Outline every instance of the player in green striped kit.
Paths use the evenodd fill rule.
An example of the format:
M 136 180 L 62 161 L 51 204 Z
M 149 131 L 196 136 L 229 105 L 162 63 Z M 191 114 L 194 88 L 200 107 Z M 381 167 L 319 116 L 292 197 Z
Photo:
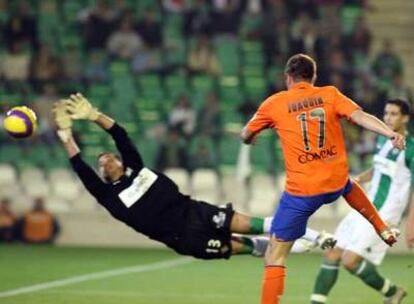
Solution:
M 341 262 L 349 272 L 359 278 L 367 285 L 384 295 L 384 304 L 399 304 L 406 295 L 406 291 L 378 273 L 377 268 L 381 263 L 387 251 L 387 247 L 377 235 L 373 228 L 366 222 L 362 216 L 355 211 L 351 211 L 341 222 L 336 231 L 335 236 L 338 240 L 337 247 L 326 252 L 315 285 L 311 300 L 312 304 L 326 303 L 328 294 L 336 282 Z M 406 143 L 406 150 L 401 151 L 394 149 L 390 140 L 380 136 L 377 140 L 376 152 L 373 159 L 373 167 L 355 178 L 360 183 L 371 181 L 369 197 L 379 211 L 382 218 L 391 226 L 398 226 L 408 203 L 411 199 L 412 187 L 414 183 L 414 138 L 407 136 Z M 384 122 L 395 131 L 402 134 L 406 133 L 409 120 L 410 110 L 408 103 L 399 99 L 386 101 L 384 113 Z M 414 209 L 414 199 L 411 204 Z

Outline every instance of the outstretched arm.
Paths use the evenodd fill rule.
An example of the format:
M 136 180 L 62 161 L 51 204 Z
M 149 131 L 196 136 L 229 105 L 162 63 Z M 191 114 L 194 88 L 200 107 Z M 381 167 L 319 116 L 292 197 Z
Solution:
M 393 131 L 384 123 L 380 120 L 374 116 L 367 113 L 361 110 L 357 110 L 352 113 L 351 118 L 354 122 L 364 128 L 386 137 L 392 140 L 394 147 L 401 150 L 405 148 L 405 137 L 398 133 Z
M 106 190 L 105 184 L 99 177 L 92 168 L 83 161 L 80 155 L 80 150 L 74 138 L 73 137 L 71 128 L 72 124 L 69 114 L 66 110 L 66 101 L 61 101 L 56 103 L 55 103 L 53 111 L 56 124 L 58 128 L 57 130 L 57 134 L 64 147 L 73 168 L 89 192 L 97 198 L 101 197 L 105 194 Z
M 128 135 L 127 132 L 110 117 L 98 111 L 98 109 L 94 108 L 86 98 L 79 93 L 70 96 L 70 100 L 65 101 L 71 118 L 76 119 L 83 119 L 92 121 L 108 132 L 114 140 L 117 148 L 121 155 L 124 165 L 140 170 L 143 166 L 143 162 L 141 157 Z
M 113 127 L 115 123 L 115 122 L 113 119 L 106 115 L 102 113 L 99 113 L 97 120 L 95 120 L 95 123 L 105 130 L 107 130 L 107 131 Z

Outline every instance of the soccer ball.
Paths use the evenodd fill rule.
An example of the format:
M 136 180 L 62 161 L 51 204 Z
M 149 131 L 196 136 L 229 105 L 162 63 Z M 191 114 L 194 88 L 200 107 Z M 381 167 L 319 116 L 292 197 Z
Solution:
M 19 107 L 14 107 L 7 112 L 3 123 L 5 131 L 11 136 L 17 138 L 25 138 L 29 137 L 34 134 L 37 128 L 37 118 L 35 112 L 29 108 L 25 106 L 17 106 Z

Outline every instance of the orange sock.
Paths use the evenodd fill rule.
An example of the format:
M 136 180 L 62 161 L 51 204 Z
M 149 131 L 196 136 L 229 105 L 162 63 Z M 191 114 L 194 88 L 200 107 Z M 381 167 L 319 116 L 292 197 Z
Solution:
M 262 288 L 262 295 L 261 304 L 279 304 L 279 299 L 282 295 L 284 290 L 284 280 L 286 275 L 284 266 L 266 266 Z
M 387 226 L 381 218 L 378 213 L 374 205 L 371 203 L 366 194 L 360 185 L 354 181 L 352 181 L 352 190 L 348 194 L 344 195 L 345 199 L 350 206 L 357 211 L 373 225 L 377 232 L 383 231 Z

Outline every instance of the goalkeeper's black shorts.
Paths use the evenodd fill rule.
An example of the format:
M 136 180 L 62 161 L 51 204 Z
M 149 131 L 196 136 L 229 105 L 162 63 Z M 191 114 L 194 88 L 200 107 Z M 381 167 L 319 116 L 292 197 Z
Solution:
M 216 206 L 200 201 L 193 201 L 188 209 L 186 223 L 177 243 L 175 244 L 174 248 L 178 253 L 191 256 L 202 259 L 228 259 L 231 255 L 231 236 L 230 225 L 235 211 L 230 203 L 224 206 Z

